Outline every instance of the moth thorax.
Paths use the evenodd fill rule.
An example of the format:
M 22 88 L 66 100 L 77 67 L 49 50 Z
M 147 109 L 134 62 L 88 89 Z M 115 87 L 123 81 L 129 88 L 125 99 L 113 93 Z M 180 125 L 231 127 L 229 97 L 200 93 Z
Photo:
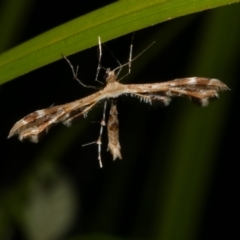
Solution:
M 107 69 L 106 74 L 106 82 L 108 83 L 117 81 L 116 80 L 116 75 L 114 71 L 110 71 L 110 69 Z

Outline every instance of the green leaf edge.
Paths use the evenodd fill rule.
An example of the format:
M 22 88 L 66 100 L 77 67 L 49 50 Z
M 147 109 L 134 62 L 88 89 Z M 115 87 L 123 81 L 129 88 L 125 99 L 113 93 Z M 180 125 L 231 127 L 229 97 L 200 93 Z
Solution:
M 101 35 L 101 41 L 105 42 L 131 32 L 141 29 L 178 17 L 231 3 L 238 2 L 238 0 L 204 0 L 200 1 L 184 0 L 177 0 L 173 1 L 167 0 L 152 0 L 148 1 L 142 0 L 129 0 L 127 1 L 120 1 L 109 5 L 80 17 L 61 25 L 15 47 L 0 55 L 0 84 L 1 84 L 62 58 L 62 53 L 66 56 L 89 48 L 98 44 L 97 37 Z

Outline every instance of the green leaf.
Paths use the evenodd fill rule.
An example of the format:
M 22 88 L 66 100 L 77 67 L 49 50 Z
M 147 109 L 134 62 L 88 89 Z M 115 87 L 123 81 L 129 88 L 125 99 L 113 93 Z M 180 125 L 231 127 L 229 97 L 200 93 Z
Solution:
M 62 58 L 61 54 L 68 55 L 78 52 L 91 47 L 97 45 L 97 37 L 101 36 L 102 42 L 110 40 L 131 32 L 144 28 L 178 17 L 231 3 L 238 2 L 237 0 L 204 0 L 200 1 L 184 0 L 177 0 L 173 1 L 163 0 L 152 0 L 148 1 L 142 0 L 129 0 L 127 1 L 119 1 L 80 17 L 69 22 L 44 33 L 4 53 L 0 57 L 0 83 L 3 83 L 38 68 Z

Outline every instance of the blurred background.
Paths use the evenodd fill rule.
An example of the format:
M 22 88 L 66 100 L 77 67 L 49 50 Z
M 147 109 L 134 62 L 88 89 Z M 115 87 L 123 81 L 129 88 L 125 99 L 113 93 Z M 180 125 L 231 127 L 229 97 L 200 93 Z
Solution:
M 103 169 L 99 168 L 97 158 L 98 154 L 96 145 L 82 147 L 82 144 L 94 141 L 98 138 L 100 121 L 102 116 L 103 103 L 99 103 L 86 117 L 75 120 L 70 128 L 60 125 L 55 127 L 36 144 L 20 141 L 16 138 L 6 139 L 9 131 L 15 122 L 33 111 L 76 100 L 94 92 L 79 85 L 73 78 L 69 66 L 62 60 L 36 70 L 0 86 L 0 105 L 1 113 L 0 136 L 1 145 L 0 156 L 0 239 L 28 239 L 32 240 L 79 239 L 214 239 L 221 237 L 228 239 L 236 239 L 234 231 L 234 220 L 237 216 L 236 190 L 238 190 L 236 164 L 239 159 L 238 145 L 239 129 L 239 110 L 237 94 L 239 88 L 240 32 L 240 3 L 182 17 L 135 32 L 133 43 L 133 56 L 137 55 L 155 40 L 156 42 L 149 50 L 132 63 L 132 74 L 123 80 L 122 83 L 144 83 L 159 82 L 178 78 L 198 76 L 221 79 L 232 91 L 220 93 L 220 99 L 211 103 L 207 108 L 198 107 L 186 99 L 173 99 L 169 107 L 165 108 L 157 104 L 151 105 L 140 102 L 136 99 L 124 96 L 118 99 L 118 107 L 120 126 L 120 140 L 123 159 L 112 162 L 112 156 L 107 150 L 107 137 L 104 131 L 102 149 Z M 111 1 L 81 1 L 59 2 L 55 5 L 40 1 L 21 0 L 0 0 L 0 52 L 4 51 L 61 24 L 111 3 Z M 79 78 L 88 85 L 98 85 L 94 82 L 98 60 L 98 46 L 68 57 L 74 66 L 79 65 Z M 107 48 L 103 48 L 102 66 L 114 68 L 118 66 L 107 47 L 122 64 L 128 61 L 129 49 L 132 39 L 132 33 L 106 43 Z

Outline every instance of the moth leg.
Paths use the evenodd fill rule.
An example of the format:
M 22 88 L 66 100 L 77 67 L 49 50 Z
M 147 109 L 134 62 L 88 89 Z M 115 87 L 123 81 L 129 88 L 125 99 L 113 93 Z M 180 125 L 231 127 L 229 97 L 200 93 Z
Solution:
M 117 81 L 120 81 L 131 73 L 131 68 L 132 58 L 133 44 L 133 38 L 132 36 L 132 41 L 130 46 L 129 57 L 127 65 L 128 63 L 128 72 L 122 77 Z M 122 69 L 122 67 L 126 64 L 122 65 L 119 67 L 119 72 L 118 70 L 117 76 L 117 78 L 119 74 Z
M 128 65 L 128 71 L 124 76 L 117 80 L 120 81 L 131 73 L 131 63 L 135 60 L 140 56 L 155 43 L 155 41 L 153 42 L 146 48 L 136 56 L 133 58 L 132 59 L 133 43 L 131 43 L 130 48 L 129 57 L 128 62 L 118 67 L 114 70 L 115 72 L 118 68 L 119 70 L 117 74 L 117 78 L 121 70 L 124 66 Z
M 101 153 L 102 139 L 103 127 L 106 126 L 106 120 L 105 122 L 106 114 L 107 101 L 105 101 L 104 104 L 103 116 L 102 119 L 100 123 L 100 127 L 99 136 L 97 140 L 98 141 L 89 142 L 91 143 L 84 144 L 81 146 L 87 146 L 93 144 L 97 144 L 98 146 L 98 159 L 100 168 L 104 167 L 103 166 L 102 164 Z
M 97 87 L 89 85 L 84 84 L 78 77 L 77 78 L 79 66 L 75 67 L 77 68 L 75 70 L 74 68 L 70 61 L 66 56 L 62 55 L 65 60 L 66 60 L 70 67 L 73 75 L 74 80 L 75 80 L 79 83 L 84 87 L 87 88 L 98 89 Z
M 102 82 L 98 80 L 99 73 L 102 67 L 101 64 L 102 53 L 101 40 L 100 35 L 98 38 L 99 51 L 98 62 L 97 70 L 96 74 L 95 81 L 100 83 L 103 84 Z
M 106 114 L 107 101 L 106 100 L 104 104 L 103 115 L 100 126 L 101 126 L 100 129 L 98 140 L 96 142 L 98 146 L 98 159 L 100 167 L 100 168 L 104 167 L 102 166 L 101 153 L 102 139 L 103 127 L 106 126 L 106 120 L 105 122 Z

